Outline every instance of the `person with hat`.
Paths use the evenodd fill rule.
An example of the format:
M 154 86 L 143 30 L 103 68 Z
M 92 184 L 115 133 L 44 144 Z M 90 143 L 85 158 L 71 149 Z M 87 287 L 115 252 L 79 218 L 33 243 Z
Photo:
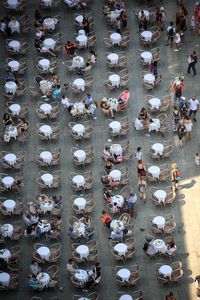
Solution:
M 174 91 L 174 101 L 180 100 L 181 96 L 182 96 L 182 92 L 185 88 L 185 85 L 183 81 L 185 79 L 182 77 L 177 77 L 172 84 L 172 87 Z
M 178 167 L 176 163 L 173 163 L 171 167 L 172 167 L 171 175 L 172 179 L 172 183 L 174 184 L 175 190 L 175 192 L 178 188 L 178 184 L 180 177 L 180 173 Z

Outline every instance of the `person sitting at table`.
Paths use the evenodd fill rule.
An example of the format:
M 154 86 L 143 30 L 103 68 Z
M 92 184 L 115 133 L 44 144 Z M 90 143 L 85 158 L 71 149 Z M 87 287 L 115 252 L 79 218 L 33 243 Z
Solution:
M 108 101 L 106 97 L 103 97 L 100 104 L 100 107 L 104 114 L 105 113 L 106 115 L 110 115 L 113 119 L 114 117 L 114 115 L 113 110 L 108 103 Z
M 120 94 L 118 98 L 118 111 L 123 110 L 125 108 L 129 98 L 130 94 L 128 88 Z
M 62 221 L 61 217 L 57 216 L 55 219 L 51 220 L 50 225 L 51 223 L 51 228 L 54 229 L 61 229 L 61 225 Z
M 11 188 L 12 190 L 13 191 L 17 193 L 19 193 L 22 189 L 23 185 L 22 181 L 18 179 L 19 180 L 14 181 L 14 183 Z
M 88 53 L 87 63 L 89 63 L 89 65 L 94 65 L 95 64 L 97 59 L 97 55 L 94 50 L 90 50 L 89 55 Z
M 42 25 L 41 27 L 38 27 L 35 35 L 35 39 L 41 40 L 40 41 L 44 39 L 45 34 L 45 30 L 44 32 Z
M 14 81 L 16 84 L 17 82 L 17 81 L 14 74 L 12 73 L 14 72 L 12 72 L 8 70 L 9 71 L 6 71 L 4 78 L 5 78 L 5 82 Z M 10 94 L 12 93 L 7 93 Z
M 81 23 L 81 28 L 85 31 L 86 35 L 89 35 L 90 31 L 90 26 L 88 18 L 85 16 L 83 16 L 82 25 Z
M 103 175 L 102 177 L 101 175 L 101 180 L 102 184 L 106 185 L 107 186 L 111 185 L 110 184 L 110 177 L 107 175 Z
M 98 108 L 98 104 L 97 101 L 93 101 L 89 106 L 87 112 L 94 117 L 92 118 L 95 119 L 96 119 L 96 109 Z
M 37 277 L 37 276 L 41 271 L 41 269 L 38 264 L 35 260 L 32 260 L 32 262 L 29 268 L 30 272 L 33 276 L 33 277 Z
M 31 221 L 31 217 L 29 213 L 28 212 L 24 212 L 23 216 L 23 220 L 28 228 L 30 226 L 32 225 Z
M 143 107 L 140 112 L 139 116 L 142 120 L 143 127 L 145 132 L 148 132 L 149 126 L 150 121 L 152 121 L 151 117 L 144 107 Z
M 136 202 L 137 202 L 137 195 L 135 193 L 131 192 L 129 196 L 126 200 L 125 207 L 128 211 L 131 210 L 133 210 Z
M 111 170 L 112 171 L 114 168 L 114 164 L 108 160 L 104 162 L 104 169 L 107 174 L 109 174 Z
M 41 25 L 43 21 L 44 18 L 38 10 L 36 10 L 34 15 L 35 21 L 35 27 L 37 27 Z
M 111 210 L 112 213 L 116 213 L 120 212 L 122 207 L 119 207 L 117 202 L 114 202 L 112 207 Z
M 47 241 L 56 240 L 58 240 L 61 236 L 61 230 L 59 229 L 55 229 L 53 230 L 49 230 L 49 231 L 45 233 L 45 237 Z
M 73 102 L 69 102 L 71 101 L 66 97 L 68 96 L 62 95 L 61 102 L 63 104 L 64 108 L 65 108 L 70 112 L 72 108 L 74 105 L 74 103 Z
M 81 68 L 78 69 L 80 70 L 76 73 L 79 75 L 83 75 L 88 72 L 92 69 L 92 67 L 89 63 L 88 61 L 85 66 Z
M 57 207 L 62 204 L 62 196 L 58 196 L 54 195 L 51 197 L 50 198 L 54 203 L 54 207 Z
M 79 222 L 81 222 L 87 227 L 85 228 L 89 228 L 90 227 L 92 222 L 92 218 L 88 215 L 84 215 L 83 217 L 79 219 Z
M 177 247 L 173 241 L 171 241 L 167 246 L 167 248 L 166 253 L 170 256 L 174 255 L 173 254 L 177 249 Z
M 157 61 L 153 61 L 150 65 L 150 73 L 154 75 L 155 77 L 156 80 L 158 76 L 158 62 Z
M 101 268 L 100 263 L 95 263 L 95 264 L 92 268 L 92 273 L 91 271 L 92 275 L 88 278 L 90 279 L 85 283 L 83 292 L 87 292 L 88 290 L 91 286 L 95 286 L 99 284 L 101 279 Z
M 140 31 L 145 30 L 146 32 L 147 28 L 147 20 L 143 10 L 140 12 L 138 19 L 139 17 L 139 31 L 142 32 Z
M 88 109 L 90 105 L 91 103 L 92 105 L 93 99 L 90 93 L 88 93 L 86 99 L 83 100 L 83 101 L 85 104 L 86 109 Z
M 77 45 L 74 43 L 68 40 L 66 44 L 64 45 L 66 52 L 66 53 L 68 56 L 72 56 L 76 54 Z
M 153 245 L 146 242 L 145 243 L 143 247 L 144 252 L 148 255 L 146 256 L 152 256 L 156 254 L 156 251 Z
M 19 121 L 18 126 L 17 124 L 18 134 L 20 134 L 28 130 L 29 125 L 28 120 L 27 122 L 25 118 L 20 118 Z
M 67 271 L 71 274 L 69 275 L 73 275 L 78 270 L 78 266 L 76 264 L 73 259 L 69 259 L 67 265 Z
M 112 220 L 111 216 L 104 210 L 102 210 L 101 220 L 106 227 L 110 228 L 110 224 Z
M 12 125 L 14 125 L 14 122 L 11 116 L 7 113 L 5 113 L 3 117 L 3 123 L 4 127 Z
M 44 289 L 44 288 L 40 282 L 30 274 L 29 276 L 28 274 L 28 278 L 27 282 L 28 286 L 32 287 L 35 291 L 36 290 L 40 291 Z
M 57 100 L 62 91 L 61 86 L 58 84 L 55 89 L 53 89 L 51 94 L 52 100 Z
M 143 118 L 139 117 L 135 119 L 137 120 L 134 121 L 134 128 L 137 130 L 143 130 L 144 129 L 142 121 L 142 119 Z
M 35 214 L 31 214 L 30 221 L 31 219 L 31 224 L 35 225 L 33 224 L 35 224 L 36 226 L 39 221 L 39 215 L 37 211 Z
M 106 146 L 103 151 L 103 158 L 105 161 L 108 160 L 112 161 L 113 159 L 113 158 L 109 150 L 111 149 L 107 146 Z

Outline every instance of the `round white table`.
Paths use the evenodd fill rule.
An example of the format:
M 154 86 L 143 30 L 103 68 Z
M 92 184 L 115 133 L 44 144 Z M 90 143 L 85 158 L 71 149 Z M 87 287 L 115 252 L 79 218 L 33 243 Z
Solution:
M 151 31 L 143 31 L 141 34 L 142 37 L 145 41 L 150 42 L 151 42 L 152 36 L 153 35 Z
M 114 154 L 118 156 L 122 156 L 123 150 L 122 146 L 119 144 L 112 144 L 110 147 L 110 152 L 113 156 Z
M 9 274 L 5 272 L 1 272 L 0 275 L 0 282 L 2 286 L 7 287 L 9 286 L 10 280 L 10 275 Z
M 49 187 L 51 187 L 53 183 L 53 175 L 48 173 L 44 174 L 41 176 L 41 179 L 44 183 L 46 185 Z
M 47 59 L 41 59 L 40 61 L 39 59 L 38 65 L 45 71 L 49 69 L 50 65 L 50 61 Z
M 115 195 L 111 197 L 111 202 L 112 204 L 117 203 L 118 208 L 119 207 L 123 207 L 124 201 L 124 197 L 120 195 Z
M 83 150 L 76 150 L 73 154 L 75 158 L 77 158 L 79 162 L 84 162 L 84 161 L 86 158 L 86 152 Z
M 85 108 L 85 104 L 82 102 L 75 102 L 73 107 L 80 112 L 83 113 Z
M 51 91 L 52 86 L 52 83 L 50 81 L 46 80 L 42 80 L 42 82 L 41 80 L 39 84 L 40 86 L 40 90 L 41 90 L 43 94 L 46 94 L 50 89 Z
M 74 204 L 78 207 L 79 210 L 85 209 L 86 203 L 86 199 L 81 197 L 79 197 L 74 200 Z
M 84 91 L 85 89 L 85 82 L 82 78 L 78 78 L 74 80 L 73 83 L 76 87 L 78 90 Z
M 144 82 L 150 84 L 154 85 L 155 80 L 155 76 L 153 74 L 149 73 L 150 74 L 145 74 L 144 77 Z
M 83 16 L 81 15 L 79 15 L 75 17 L 75 20 L 80 24 L 82 24 L 83 20 Z
M 88 274 L 85 270 L 79 269 L 75 272 L 74 276 L 77 280 L 83 282 L 87 282 L 88 280 Z
M 115 22 L 117 18 L 118 16 L 119 18 L 120 13 L 116 11 L 115 13 L 115 11 L 111 11 L 107 16 L 108 20 L 109 18 L 111 22 Z
M 43 21 L 43 27 L 49 30 L 55 30 L 55 22 L 53 18 L 45 18 Z
M 154 110 L 154 108 L 158 110 L 159 110 L 159 108 L 161 104 L 161 102 L 159 98 L 151 98 L 149 101 L 149 103 Z
M 14 183 L 14 178 L 10 176 L 6 176 L 2 178 L 2 182 L 5 188 L 6 187 L 7 189 L 11 188 Z
M 73 126 L 72 130 L 77 133 L 78 136 L 83 136 L 84 132 L 85 134 L 85 129 L 84 125 L 81 124 L 77 124 Z
M 41 105 L 40 108 L 41 111 L 45 113 L 43 114 L 47 114 L 46 115 L 51 113 L 52 109 L 52 105 L 47 103 L 45 103 Z
M 108 77 L 110 78 L 108 78 L 112 85 L 113 86 L 119 87 L 120 83 L 120 76 L 116 74 L 113 74 Z
M 13 233 L 14 228 L 13 227 L 11 224 L 3 224 L 3 226 L 1 228 L 2 232 L 2 236 L 5 237 L 11 237 Z
M 84 176 L 80 175 L 76 175 L 72 178 L 72 182 L 78 186 L 76 187 L 80 187 L 85 185 L 85 180 Z
M 82 46 L 86 47 L 87 45 L 87 43 L 88 39 L 86 35 L 80 34 L 82 35 L 78 35 L 76 38 L 77 43 L 78 42 L 80 46 Z
M 112 180 L 116 181 L 120 181 L 121 177 L 121 171 L 117 170 L 112 170 L 109 174 L 109 175 L 112 179 Z
M 159 253 L 164 253 L 166 252 L 166 248 L 167 248 L 164 241 L 160 239 L 157 239 L 153 241 L 152 244 L 154 248 L 156 251 L 156 253 L 161 252 Z
M 11 33 L 12 35 L 15 31 L 16 32 L 20 33 L 20 24 L 17 20 L 13 21 L 15 20 L 11 21 L 8 23 L 8 27 L 11 29 Z
M 118 45 L 119 45 L 122 39 L 122 38 L 121 34 L 117 33 L 113 33 L 110 35 L 110 39 L 113 45 L 117 44 Z
M 6 128 L 5 133 L 11 138 L 17 139 L 16 138 L 18 135 L 17 127 L 12 125 L 11 125 L 7 127 Z
M 156 155 L 158 154 L 162 156 L 163 154 L 164 149 L 164 145 L 160 143 L 156 143 L 154 144 L 153 144 L 151 148 L 153 149 Z
M 163 277 L 167 277 L 171 278 L 171 277 L 173 270 L 171 266 L 167 265 L 164 265 L 160 267 L 159 270 L 159 274 L 163 275 Z
M 160 120 L 158 119 L 152 119 L 153 122 L 150 122 L 149 127 L 149 132 L 151 131 L 155 131 L 154 130 L 158 132 L 158 131 L 160 127 Z
M 143 10 L 144 14 L 146 18 L 146 20 L 149 20 L 149 11 L 145 10 Z M 139 19 L 141 16 L 141 10 L 139 13 Z
M 16 206 L 16 202 L 15 201 L 11 199 L 8 199 L 3 202 L 3 206 L 5 207 L 7 212 L 9 212 L 13 213 Z
M 45 213 L 49 211 L 52 211 L 53 207 L 53 203 L 50 201 L 48 202 L 46 202 L 40 203 L 40 208 L 43 213 Z
M 16 162 L 17 158 L 17 156 L 16 155 L 12 153 L 9 153 L 5 155 L 4 158 L 4 159 L 9 165 L 14 166 Z
M 44 134 L 44 136 L 48 137 L 49 139 L 52 133 L 53 133 L 52 128 L 48 125 L 42 125 L 39 129 L 40 132 Z
M 119 55 L 115 53 L 111 53 L 109 54 L 108 54 L 107 58 L 110 62 L 112 64 L 117 64 L 119 59 Z
M 87 257 L 89 254 L 89 250 L 88 246 L 84 245 L 81 245 L 76 248 L 76 252 L 79 254 L 81 259 L 86 258 L 87 258 Z
M 13 40 L 9 42 L 8 45 L 9 47 L 13 49 L 14 52 L 19 52 L 21 46 L 20 42 L 16 40 Z
M 114 134 L 115 133 L 119 133 L 122 127 L 121 123 L 118 121 L 113 121 L 109 124 L 109 128 L 111 128 Z
M 158 229 L 164 229 L 165 225 L 165 218 L 161 216 L 156 216 L 152 221 L 153 224 L 157 225 Z
M 18 61 L 14 60 L 13 60 L 9 62 L 8 65 L 13 72 L 14 72 L 18 71 L 20 67 L 20 63 Z
M 41 0 L 41 1 L 45 6 L 46 7 L 51 7 L 52 5 L 52 0 Z
M 12 9 L 17 9 L 17 7 L 19 3 L 19 1 L 17 0 L 7 0 L 7 2 L 8 6 Z
M 163 190 L 156 190 L 158 191 L 154 192 L 154 196 L 158 199 L 159 203 L 163 202 L 163 204 L 165 200 L 167 195 L 165 191 Z
M 56 44 L 56 41 L 55 40 L 51 38 L 46 38 L 48 39 L 45 39 L 43 43 L 44 47 L 46 47 L 48 49 L 52 49 L 53 50 Z
M 39 156 L 40 156 L 40 157 L 43 161 L 44 162 L 50 165 L 53 159 L 53 157 L 51 153 L 52 152 L 46 151 L 42 151 Z
M 133 297 L 128 294 L 126 294 L 122 295 L 119 299 L 120 300 L 135 300 L 132 298 Z
M 119 243 L 114 246 L 114 250 L 118 253 L 119 256 L 125 256 L 126 252 L 128 252 L 128 248 L 126 244 L 122 243 Z
M 72 61 L 72 67 L 76 68 L 80 68 L 84 66 L 85 62 L 84 63 L 84 58 L 80 56 L 75 56 Z
M 160 168 L 157 166 L 152 166 L 148 168 L 148 172 L 152 174 L 153 178 L 159 179 L 160 173 Z
M 117 277 L 118 275 L 123 281 L 123 282 L 127 281 L 125 282 L 129 282 L 129 280 L 131 273 L 128 269 L 124 268 L 120 269 L 117 273 Z
M 81 29 L 78 31 L 78 35 L 86 35 L 85 32 L 85 30 Z
M 153 56 L 151 52 L 145 51 L 143 52 L 142 52 L 140 56 L 141 56 L 141 57 L 144 61 L 145 62 L 150 64 L 152 60 Z
M 16 92 L 17 88 L 17 84 L 13 81 L 8 81 L 7 83 L 6 81 L 5 88 L 5 92 L 11 94 L 13 94 L 13 96 Z
M 50 254 L 50 250 L 49 248 L 45 246 L 42 246 L 38 248 L 37 251 L 38 255 L 43 259 L 47 260 L 48 262 L 51 252 Z
M 17 115 L 18 116 L 21 110 L 21 106 L 18 104 L 11 104 L 9 107 L 9 108 L 11 111 L 13 116 Z
M 43 273 L 39 273 L 36 278 L 37 278 L 37 279 L 40 283 L 42 287 L 48 287 L 48 285 L 50 281 L 50 277 L 48 273 L 41 272 Z
M 11 252 L 7 249 L 1 249 L 0 252 L 0 258 L 7 262 L 8 264 L 8 262 L 11 257 Z
M 118 232 L 116 231 L 123 230 L 124 229 L 124 225 L 122 221 L 118 220 L 112 220 L 110 224 L 110 228 L 114 230 L 112 231 Z
M 40 220 L 38 224 L 37 223 L 37 227 L 39 227 L 42 233 L 49 232 L 51 229 L 51 225 L 49 222 L 48 224 L 46 220 Z M 46 212 L 47 211 L 43 212 L 46 213 Z

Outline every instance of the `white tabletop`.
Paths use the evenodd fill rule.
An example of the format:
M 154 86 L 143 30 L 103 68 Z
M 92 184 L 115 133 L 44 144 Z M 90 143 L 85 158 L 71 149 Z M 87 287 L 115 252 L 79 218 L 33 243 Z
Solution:
M 154 122 L 150 122 L 149 127 L 149 132 L 151 131 L 155 131 L 153 130 L 158 131 L 160 127 L 160 120 L 158 119 L 153 118 L 152 121 Z
M 84 58 L 80 56 L 75 56 L 72 61 L 72 67 L 76 68 L 80 68 L 84 66 L 85 62 L 84 63 Z
M 119 55 L 115 53 L 110 53 L 107 57 L 107 58 L 111 63 L 112 64 L 117 64 L 118 63 Z
M 11 237 L 13 233 L 14 228 L 13 227 L 11 224 L 3 224 L 3 226 L 1 228 L 2 232 L 2 236 L 5 237 Z
M 13 81 L 8 81 L 7 83 L 6 81 L 5 88 L 6 93 L 15 94 L 15 93 L 17 89 L 17 84 Z
M 80 124 L 77 124 L 73 126 L 72 130 L 77 133 L 78 136 L 83 136 L 83 135 L 85 131 L 85 129 L 84 125 Z
M 113 75 L 110 75 L 108 79 L 109 79 L 110 82 L 111 80 L 112 86 L 116 86 L 119 87 L 120 81 L 120 76 L 116 74 L 111 74 Z
M 43 287 L 48 287 L 48 285 L 50 281 L 50 277 L 48 273 L 41 272 L 43 273 L 39 273 L 37 276 L 37 279 L 40 283 L 42 286 Z
M 45 103 L 40 106 L 41 111 L 45 112 L 44 113 L 44 114 L 48 114 L 51 113 L 52 109 L 52 105 L 47 103 Z
M 167 195 L 165 191 L 163 190 L 156 190 L 158 191 L 154 192 L 154 196 L 158 199 L 159 203 L 164 202 L 166 198 Z
M 20 33 L 20 24 L 16 19 L 15 21 L 11 21 L 8 23 L 8 27 L 10 27 L 12 35 L 15 31 L 16 32 Z
M 79 187 L 84 186 L 85 182 L 85 180 L 84 176 L 80 175 L 75 175 L 72 180 L 72 182 L 76 184 L 78 188 Z
M 17 139 L 16 138 L 18 135 L 17 127 L 12 125 L 8 126 L 7 126 L 5 130 L 5 133 L 11 138 Z
M 11 199 L 8 199 L 3 202 L 3 206 L 5 207 L 7 212 L 12 212 L 13 214 L 16 204 L 16 202 L 15 201 Z
M 121 34 L 114 32 L 116 33 L 112 33 L 110 36 L 110 39 L 113 45 L 116 44 L 118 44 L 119 45 L 122 39 Z
M 8 287 L 10 282 L 10 275 L 9 274 L 5 272 L 1 272 L 0 275 L 0 282 L 4 287 Z
M 73 153 L 74 157 L 76 157 L 77 158 L 79 162 L 84 162 L 84 161 L 86 158 L 86 152 L 83 150 L 77 150 Z
M 45 213 L 49 211 L 52 211 L 53 207 L 53 202 L 51 201 L 47 202 L 43 202 L 43 204 L 41 201 L 40 205 L 40 209 L 41 209 L 43 213 Z M 48 226 L 45 227 L 49 230 L 47 230 L 48 232 L 51 228 L 52 227 L 48 228 L 50 227 Z M 44 233 L 46 230 L 43 230 Z
M 157 225 L 158 229 L 164 229 L 165 225 L 165 218 L 161 216 L 156 216 L 152 221 L 153 224 Z
M 121 269 L 117 272 L 117 274 L 123 281 L 127 281 L 128 283 L 131 273 L 128 269 L 124 268 L 123 268 Z
M 41 90 L 43 94 L 46 94 L 50 89 L 51 91 L 52 86 L 52 83 L 50 81 L 46 80 L 42 80 L 42 82 L 41 80 L 39 84 L 40 86 L 40 90 Z
M 19 114 L 21 110 L 21 106 L 18 104 L 11 104 L 9 107 L 9 108 L 11 111 L 13 116 L 18 115 L 19 115 Z
M 153 56 L 151 52 L 145 51 L 143 52 L 142 52 L 140 56 L 141 56 L 144 61 L 145 62 L 150 64 L 152 60 Z
M 149 20 L 149 11 L 145 10 L 143 10 L 144 14 L 145 15 L 147 20 Z M 139 13 L 139 17 L 141 17 L 141 10 Z
M 160 143 L 157 143 L 153 144 L 151 148 L 155 151 L 155 155 L 156 154 L 162 155 L 164 150 L 164 145 Z
M 146 82 L 146 83 L 154 85 L 155 80 L 155 76 L 153 74 L 149 73 L 147 74 L 145 74 L 144 77 L 144 82 Z
M 14 164 L 15 164 L 17 159 L 16 155 L 12 153 L 9 153 L 5 155 L 4 158 L 4 159 L 9 165 L 14 166 Z
M 88 273 L 84 270 L 79 269 L 75 272 L 74 276 L 78 281 L 85 282 L 88 280 Z
M 50 254 L 50 250 L 49 248 L 45 246 L 42 246 L 37 249 L 37 253 L 39 254 L 41 258 L 47 260 L 48 262 L 51 252 Z
M 152 166 L 148 168 L 148 172 L 152 174 L 153 178 L 155 178 L 159 179 L 160 173 L 160 168 L 157 166 Z
M 80 112 L 83 113 L 85 108 L 85 104 L 82 102 L 75 102 L 73 107 Z
M 86 203 L 86 199 L 81 197 L 79 197 L 74 200 L 74 204 L 78 207 L 79 210 L 85 209 Z
M 171 266 L 167 265 L 164 265 L 159 268 L 159 273 L 163 275 L 163 277 L 171 277 L 172 272 L 173 270 Z
M 46 163 L 51 164 L 52 160 L 53 160 L 53 156 L 52 156 L 51 152 L 47 151 L 42 151 L 40 154 L 40 158 Z
M 50 66 L 50 60 L 46 59 L 41 59 L 41 61 L 40 59 L 38 63 L 40 67 L 44 70 L 48 70 Z
M 45 185 L 49 186 L 47 187 L 51 187 L 51 186 L 53 183 L 53 175 L 48 173 L 44 174 L 41 176 L 41 178 Z
M 76 252 L 79 254 L 81 259 L 86 258 L 87 258 L 87 257 L 89 254 L 89 250 L 88 246 L 84 245 L 81 245 L 76 248 Z
M 9 62 L 8 65 L 11 69 L 13 71 L 18 71 L 20 67 L 20 63 L 18 61 L 14 60 L 13 60 Z
M 141 34 L 142 38 L 146 41 L 149 42 L 147 41 L 151 42 L 152 36 L 152 32 L 150 31 L 143 31 Z
M 78 15 L 75 19 L 78 23 L 82 24 L 83 18 L 83 16 L 82 15 Z
M 112 220 L 110 224 L 110 228 L 111 228 L 116 232 L 120 230 L 123 230 L 124 229 L 124 225 L 122 221 L 118 220 Z
M 6 176 L 2 178 L 2 182 L 5 187 L 7 188 L 11 188 L 11 187 L 14 183 L 14 178 L 10 176 Z
M 48 38 L 44 40 L 43 45 L 48 49 L 52 49 L 53 50 L 55 46 L 56 43 L 54 39 L 50 38 Z
M 122 156 L 123 150 L 122 146 L 119 144 L 112 144 L 110 147 L 110 152 L 113 156 L 114 154 L 118 156 Z
M 118 121 L 113 121 L 109 124 L 109 128 L 111 128 L 114 133 L 119 133 L 122 127 L 121 123 Z
M 132 298 L 133 297 L 128 294 L 126 294 L 122 295 L 119 299 L 120 300 L 135 300 Z
M 39 128 L 40 132 L 42 132 L 45 136 L 50 138 L 51 134 L 53 133 L 52 128 L 48 125 L 43 125 Z
M 55 28 L 55 22 L 53 18 L 45 18 L 43 22 L 43 23 L 44 28 L 51 29 L 49 30 L 54 30 Z
M 120 181 L 121 177 L 121 171 L 117 170 L 112 170 L 109 174 L 110 177 L 115 181 Z
M 9 42 L 8 46 L 14 50 L 15 52 L 19 52 L 20 48 L 20 46 L 21 46 L 19 41 L 15 40 L 13 40 Z
M 78 42 L 80 46 L 85 46 L 86 48 L 88 39 L 86 35 L 80 34 L 82 35 L 78 35 L 76 38 L 76 39 Z
M 122 256 L 122 255 L 126 256 L 125 255 L 128 250 L 128 248 L 126 244 L 122 243 L 118 243 L 118 244 L 114 246 L 114 250 L 118 253 L 118 255 Z
M 8 4 L 10 8 L 15 9 L 16 9 L 19 3 L 19 1 L 17 0 L 7 0 L 7 4 Z
M 149 101 L 150 104 L 152 108 L 154 108 L 158 110 L 159 110 L 159 108 L 161 104 L 161 102 L 159 98 L 151 98 Z
M 154 248 L 157 252 L 165 253 L 166 249 L 166 246 L 164 241 L 160 239 L 157 239 L 153 241 L 152 244 Z
M 7 264 L 11 256 L 11 252 L 7 249 L 1 249 L 0 252 L 0 258 L 7 262 Z
M 85 89 L 85 82 L 82 78 L 79 78 L 75 79 L 73 83 L 77 88 L 78 89 L 82 91 L 86 90 Z
M 111 202 L 112 204 L 117 203 L 118 208 L 119 207 L 123 207 L 124 201 L 124 200 L 123 196 L 119 195 L 115 195 L 111 197 Z
M 85 32 L 85 30 L 81 29 L 78 31 L 78 35 L 86 35 Z
M 48 7 L 48 6 L 51 7 L 52 5 L 52 0 L 41 0 L 42 4 L 43 2 L 45 6 Z

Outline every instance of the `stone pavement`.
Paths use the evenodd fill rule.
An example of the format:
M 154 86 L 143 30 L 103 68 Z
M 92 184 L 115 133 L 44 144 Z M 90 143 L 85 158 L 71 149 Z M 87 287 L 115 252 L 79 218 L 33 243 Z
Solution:
M 137 218 L 133 220 L 136 230 L 136 257 L 127 264 L 139 264 L 141 268 L 141 278 L 139 284 L 130 290 L 142 289 L 144 293 L 144 300 L 163 300 L 165 295 L 172 289 L 178 300 L 196 300 L 194 285 L 191 280 L 200 272 L 200 242 L 198 238 L 200 221 L 198 197 L 200 192 L 199 183 L 199 171 L 195 170 L 194 163 L 194 153 L 199 151 L 200 134 L 198 127 L 200 118 L 197 114 L 197 122 L 194 126 L 192 141 L 185 144 L 183 150 L 179 148 L 177 137 L 171 134 L 171 128 L 164 139 L 159 136 L 152 134 L 150 138 L 141 135 L 131 129 L 129 133 L 130 145 L 130 152 L 134 152 L 138 145 L 142 146 L 144 152 L 145 162 L 150 162 L 149 151 L 149 144 L 150 140 L 161 141 L 171 138 L 174 148 L 173 154 L 168 163 L 177 162 L 180 168 L 181 174 L 180 189 L 172 207 L 166 207 L 163 213 L 161 208 L 154 207 L 152 203 L 149 189 L 146 204 L 138 201 L 137 206 Z M 23 146 L 27 153 L 26 162 L 24 170 L 24 182 L 25 186 L 22 196 L 24 202 L 31 201 L 39 192 L 36 180 L 39 170 L 35 159 L 37 147 L 45 147 L 52 150 L 55 146 L 61 148 L 62 186 L 56 193 L 64 195 L 64 210 L 62 215 L 63 221 L 62 256 L 59 263 L 60 271 L 59 286 L 63 286 L 63 292 L 58 290 L 36 293 L 27 287 L 25 282 L 32 256 L 33 248 L 30 241 L 24 237 L 20 243 L 23 249 L 20 266 L 22 274 L 19 289 L 13 292 L 1 293 L 0 299 L 8 300 L 27 300 L 36 295 L 46 300 L 51 296 L 57 295 L 60 299 L 71 300 L 73 294 L 79 294 L 72 286 L 66 271 L 66 264 L 71 255 L 71 242 L 67 236 L 67 217 L 72 215 L 71 201 L 70 197 L 73 193 L 70 187 L 68 179 L 68 172 L 77 170 L 72 163 L 70 149 L 76 144 L 69 135 L 68 123 L 70 119 L 67 113 L 63 111 L 60 112 L 59 120 L 61 124 L 61 133 L 58 143 L 42 144 L 36 134 L 36 123 L 40 122 L 35 112 L 38 99 L 30 98 L 28 91 L 21 101 L 30 101 L 30 108 L 28 118 L 31 123 L 29 142 Z M 181 284 L 170 287 L 159 284 L 156 278 L 154 263 L 159 262 L 168 263 L 167 259 L 162 258 L 150 259 L 143 253 L 144 233 L 151 233 L 148 221 L 148 216 L 153 213 L 160 214 L 174 212 L 177 229 L 174 235 L 178 249 L 176 259 L 183 262 L 184 277 Z M 92 170 L 95 179 L 95 183 L 93 191 L 96 199 L 96 210 L 93 216 L 96 231 L 95 236 L 98 245 L 99 255 L 98 259 L 102 266 L 102 280 L 100 285 L 97 289 L 101 300 L 115 300 L 117 288 L 112 269 L 116 263 L 111 256 L 107 231 L 102 225 L 100 219 L 101 211 L 105 204 L 102 198 L 102 186 L 99 178 L 103 173 L 101 154 L 108 138 L 104 115 L 99 111 L 94 122 L 94 133 L 91 141 L 83 144 L 92 144 L 96 152 L 94 164 L 85 170 Z M 125 0 L 128 17 L 128 27 L 131 32 L 130 45 L 126 52 L 128 59 L 128 67 L 131 77 L 129 88 L 131 95 L 128 110 L 122 115 L 128 115 L 130 123 L 135 119 L 144 103 L 145 92 L 142 85 L 141 76 L 141 69 L 138 62 L 137 49 L 142 48 L 139 41 L 138 29 L 133 10 L 145 8 L 144 1 Z M 158 44 L 161 50 L 161 58 L 159 66 L 160 73 L 163 74 L 163 82 L 153 93 L 158 97 L 166 94 L 166 89 L 170 81 L 176 76 L 185 75 L 187 64 L 187 54 L 196 48 L 199 58 L 200 54 L 198 48 L 199 36 L 193 36 L 188 29 L 186 36 L 186 41 L 179 53 L 165 46 L 165 32 L 163 32 Z M 103 1 L 91 0 L 90 8 L 95 20 L 95 30 L 97 37 L 96 49 L 98 54 L 98 63 L 93 71 L 94 81 L 91 91 L 93 98 L 99 101 L 104 96 L 115 96 L 119 95 L 119 90 L 112 92 L 107 91 L 103 84 L 106 77 L 106 50 L 103 43 L 103 39 L 110 28 L 106 26 L 102 12 Z M 51 16 L 60 15 L 62 19 L 60 26 L 60 31 L 64 37 L 63 41 L 71 40 L 75 31 L 73 20 L 73 12 L 63 5 L 59 8 L 44 13 Z M 28 86 L 33 85 L 33 79 L 37 72 L 35 65 L 36 52 L 33 45 L 35 30 L 33 25 L 30 32 L 24 37 L 29 41 L 30 49 L 26 59 L 28 64 L 28 68 L 25 78 Z M 186 76 L 185 80 L 187 88 L 184 94 L 187 98 L 195 94 L 199 99 L 199 72 L 194 79 Z M 64 50 L 58 59 L 59 67 L 57 73 L 60 77 L 62 82 L 72 82 L 75 76 L 68 73 L 61 62 L 67 59 Z M 176 5 L 174 0 L 161 1 L 167 12 L 167 22 L 175 19 Z M 31 16 L 32 26 L 34 22 L 34 12 L 39 6 L 39 1 L 27 0 L 26 14 Z M 125 163 L 131 168 L 131 186 L 136 191 L 137 184 L 136 167 L 136 162 Z M 6 54 L 3 39 L 1 35 L 1 55 L 0 68 L 4 70 Z M 23 148 L 15 143 L 0 149 L 15 152 Z M 190 13 L 188 17 L 188 27 L 191 14 L 193 1 L 184 1 Z M 1 103 L 1 113 L 2 117 L 5 107 L 5 102 Z M 3 94 L 3 76 L 1 76 L 1 94 Z M 168 121 L 171 126 L 171 109 L 168 115 Z M 81 50 L 81 55 L 87 56 L 88 51 Z M 3 2 L 0 6 L 1 15 L 3 13 Z M 139 228 L 144 228 L 146 232 L 141 232 Z M 68 91 L 67 95 L 72 96 Z

